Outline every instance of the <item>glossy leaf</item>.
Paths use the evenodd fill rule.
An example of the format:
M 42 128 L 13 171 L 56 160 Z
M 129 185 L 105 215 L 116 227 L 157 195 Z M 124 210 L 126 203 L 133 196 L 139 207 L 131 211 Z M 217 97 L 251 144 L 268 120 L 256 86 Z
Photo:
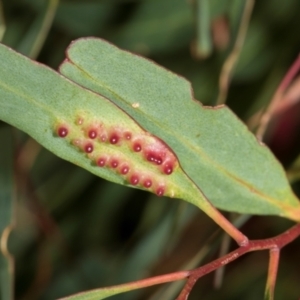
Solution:
M 67 52 L 67 58 L 60 68 L 61 73 L 78 83 L 108 98 L 124 110 L 146 130 L 154 134 L 167 143 L 176 154 L 183 169 L 204 193 L 213 204 L 222 209 L 241 213 L 258 214 L 271 214 L 284 216 L 294 220 L 300 221 L 300 208 L 299 201 L 293 193 L 288 183 L 283 169 L 266 146 L 260 144 L 257 140 L 227 107 L 204 107 L 193 99 L 190 84 L 184 79 L 140 57 L 124 51 L 102 40 L 93 38 L 76 40 L 69 48 Z

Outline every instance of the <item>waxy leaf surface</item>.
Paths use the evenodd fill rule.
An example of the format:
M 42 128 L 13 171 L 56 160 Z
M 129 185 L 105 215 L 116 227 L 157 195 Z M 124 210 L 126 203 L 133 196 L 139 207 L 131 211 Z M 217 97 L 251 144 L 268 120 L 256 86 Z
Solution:
M 102 40 L 93 38 L 85 38 L 73 42 L 67 51 L 67 58 L 60 68 L 60 72 L 79 84 L 104 96 L 114 102 L 125 111 L 146 130 L 162 139 L 176 154 L 183 169 L 215 206 L 225 210 L 253 214 L 271 214 L 284 216 L 299 222 L 300 216 L 299 201 L 292 191 L 286 178 L 284 170 L 267 147 L 259 143 L 256 138 L 238 118 L 226 107 L 204 107 L 198 102 L 194 100 L 190 83 L 184 79 L 158 66 L 154 63 L 136 55 L 122 50 Z
M 198 188 L 183 171 L 175 155 L 165 143 L 142 128 L 127 114 L 112 102 L 102 96 L 83 88 L 56 72 L 23 56 L 0 44 L 0 119 L 22 130 L 30 135 L 45 147 L 57 155 L 97 175 L 113 182 L 143 189 L 158 194 L 183 199 L 197 205 L 216 220 L 216 212 Z

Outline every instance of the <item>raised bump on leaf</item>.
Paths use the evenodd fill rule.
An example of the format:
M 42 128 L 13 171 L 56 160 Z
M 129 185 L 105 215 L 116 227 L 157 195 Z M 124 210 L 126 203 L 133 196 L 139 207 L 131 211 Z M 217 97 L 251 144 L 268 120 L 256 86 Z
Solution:
M 150 151 L 146 153 L 146 159 L 150 162 L 154 163 L 158 165 L 161 165 L 163 161 L 162 155 L 161 154 L 154 151 Z
M 132 146 L 134 152 L 140 152 L 142 150 L 142 146 L 140 142 L 139 141 L 135 141 L 133 144 L 133 148 Z
M 57 129 L 57 134 L 59 137 L 63 137 L 62 138 L 67 136 L 69 132 L 68 128 L 64 125 L 60 125 Z
M 94 149 L 94 148 L 93 144 L 89 142 L 90 143 L 86 143 L 84 147 L 84 151 L 87 153 L 92 153 Z
M 152 180 L 148 178 L 143 181 L 143 186 L 146 188 L 150 188 L 152 185 Z
M 173 171 L 173 167 L 171 163 L 170 162 L 166 162 L 168 163 L 165 163 L 163 167 L 163 171 L 166 175 L 170 175 Z
M 159 186 L 156 190 L 156 195 L 159 196 L 163 196 L 165 192 L 165 187 L 163 186 Z
M 132 174 L 134 175 L 131 175 L 130 179 L 130 183 L 133 185 L 137 185 L 139 183 L 140 179 L 140 177 L 136 174 Z
M 108 136 L 106 132 L 102 132 L 99 137 L 99 140 L 104 143 L 108 140 Z
M 72 132 L 69 137 L 65 137 L 79 150 L 88 154 L 87 157 L 98 167 L 105 168 L 126 179 L 129 184 L 150 190 L 160 196 L 166 194 L 166 186 L 163 177 L 172 173 L 177 161 L 175 155 L 161 140 L 139 128 L 135 130 L 128 128 L 121 128 L 117 121 L 115 124 L 110 120 L 101 117 L 96 117 L 86 111 L 78 115 L 73 124 L 67 126 L 62 123 L 61 127 L 70 128 Z M 83 114 L 84 116 L 84 125 L 83 122 Z
M 126 140 L 131 140 L 132 136 L 131 132 L 126 131 L 126 133 L 125 131 L 123 135 L 125 139 Z
M 97 137 L 98 133 L 97 129 L 95 128 L 93 128 L 89 130 L 88 133 L 88 137 L 92 139 L 95 139 Z
M 107 159 L 106 157 L 99 157 L 97 161 L 97 166 L 102 167 L 104 167 L 106 165 Z
M 79 139 L 73 139 L 72 141 L 73 145 L 76 145 L 74 146 L 80 147 L 82 145 L 82 141 Z
M 128 165 L 126 164 L 125 164 L 121 166 L 120 171 L 120 172 L 122 175 L 126 175 L 129 171 L 130 169 Z
M 77 117 L 75 124 L 79 125 L 83 125 L 84 120 L 83 117 Z
M 118 159 L 114 158 L 113 157 L 110 161 L 110 166 L 113 168 L 117 168 L 119 164 L 119 163 Z
M 109 142 L 114 145 L 118 143 L 120 140 L 120 135 L 116 132 L 112 132 L 109 139 Z

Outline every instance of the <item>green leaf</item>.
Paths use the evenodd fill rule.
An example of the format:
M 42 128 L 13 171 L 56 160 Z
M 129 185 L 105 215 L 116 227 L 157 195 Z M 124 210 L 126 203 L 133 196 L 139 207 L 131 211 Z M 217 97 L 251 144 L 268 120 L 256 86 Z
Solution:
M 129 291 L 125 289 L 126 290 L 120 289 L 121 290 L 107 288 L 107 289 L 93 291 L 89 291 L 81 294 L 77 294 L 67 297 L 58 299 L 61 300 L 100 300 L 105 299 L 111 296 L 119 294 L 125 292 Z
M 13 226 L 13 202 L 14 198 L 13 185 L 13 146 L 11 129 L 7 127 L 0 127 L 0 137 L 1 141 L 6 141 L 1 143 L 0 168 L 0 242 L 1 246 L 0 251 L 0 299 L 13 299 L 13 283 L 14 279 L 13 266 L 13 259 L 7 249 L 7 245 L 9 234 Z
M 202 209 L 226 230 L 232 230 L 232 225 L 217 212 L 194 183 L 186 175 L 180 166 L 176 156 L 165 143 L 142 128 L 122 110 L 106 98 L 89 91 L 79 86 L 45 66 L 38 64 L 2 45 L 0 45 L 0 119 L 22 130 L 30 135 L 46 148 L 62 158 L 88 170 L 92 173 L 116 183 L 147 190 L 161 196 L 163 195 L 183 199 L 194 204 Z
M 190 83 L 184 79 L 164 69 L 145 59 L 122 50 L 102 40 L 93 38 L 85 38 L 73 42 L 67 52 L 67 58 L 60 68 L 61 73 L 83 86 L 108 98 L 123 109 L 147 131 L 153 133 L 165 142 L 176 154 L 184 171 L 201 189 L 210 201 L 217 207 L 225 210 L 251 214 L 270 214 L 283 216 L 298 221 L 300 220 L 300 206 L 299 201 L 291 190 L 282 167 L 266 146 L 260 144 L 257 140 L 227 107 L 204 107 L 193 99 Z
M 133 282 L 133 283 L 124 284 L 116 286 L 112 286 L 110 287 L 97 289 L 72 295 L 67 297 L 57 299 L 60 300 L 100 300 L 108 298 L 108 297 L 127 292 L 144 287 L 139 284 L 137 284 Z M 145 285 L 148 286 L 150 285 Z

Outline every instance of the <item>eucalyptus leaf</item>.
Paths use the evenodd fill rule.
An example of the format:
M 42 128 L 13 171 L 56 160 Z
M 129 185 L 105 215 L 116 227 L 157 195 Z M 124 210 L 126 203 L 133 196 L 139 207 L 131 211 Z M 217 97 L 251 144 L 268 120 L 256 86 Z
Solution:
M 102 96 L 83 88 L 50 69 L 27 58 L 2 45 L 0 49 L 1 60 L 0 65 L 0 119 L 26 132 L 42 145 L 60 157 L 88 170 L 92 173 L 116 183 L 147 190 L 161 196 L 167 196 L 183 199 L 196 205 L 208 214 L 217 223 L 240 243 L 244 242 L 245 238 L 216 210 L 190 178 L 184 172 L 175 154 L 165 143 L 149 132 L 140 127 L 130 116 L 112 102 Z
M 67 58 L 60 68 L 60 72 L 81 85 L 106 97 L 118 105 L 125 111 L 146 130 L 154 134 L 164 141 L 176 153 L 182 168 L 216 207 L 230 211 L 251 214 L 279 215 L 298 221 L 300 220 L 300 204 L 290 187 L 283 168 L 266 146 L 259 143 L 256 138 L 247 128 L 226 106 L 213 107 L 204 107 L 194 99 L 190 84 L 184 79 L 158 66 L 152 62 L 136 55 L 122 50 L 100 39 L 92 38 L 84 38 L 73 42 L 67 51 Z

